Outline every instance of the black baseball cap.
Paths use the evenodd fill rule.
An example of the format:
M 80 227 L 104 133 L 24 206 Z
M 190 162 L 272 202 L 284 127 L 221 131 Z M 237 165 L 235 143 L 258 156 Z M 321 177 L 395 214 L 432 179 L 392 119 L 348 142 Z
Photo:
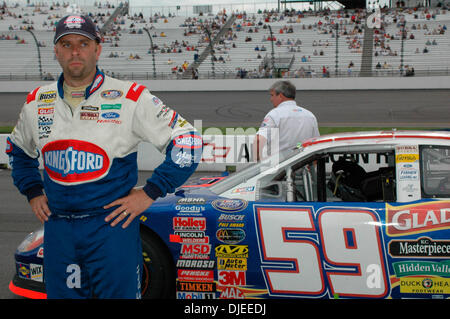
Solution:
M 99 29 L 89 17 L 82 15 L 69 15 L 62 18 L 57 24 L 56 29 L 54 40 L 54 45 L 62 37 L 68 34 L 77 34 L 85 36 L 100 43 L 101 39 Z

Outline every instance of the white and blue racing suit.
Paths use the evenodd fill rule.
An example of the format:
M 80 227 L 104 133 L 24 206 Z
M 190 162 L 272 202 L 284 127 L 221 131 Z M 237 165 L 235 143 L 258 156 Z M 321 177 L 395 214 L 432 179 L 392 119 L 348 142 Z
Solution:
M 165 159 L 154 171 L 143 188 L 147 195 L 155 200 L 172 192 L 186 181 L 196 168 L 201 158 L 202 139 L 192 126 L 176 112 L 168 107 L 145 87 L 136 83 L 117 80 L 97 71 L 95 78 L 85 92 L 85 100 L 73 110 L 64 100 L 63 74 L 57 82 L 37 88 L 29 93 L 16 126 L 7 141 L 7 153 L 10 157 L 14 184 L 29 200 L 45 192 L 52 215 L 45 226 L 44 253 L 44 273 L 48 298 L 77 298 L 82 297 L 129 298 L 139 297 L 139 290 L 142 258 L 139 234 L 139 222 L 136 218 L 126 229 L 111 226 L 103 220 L 116 206 L 106 211 L 103 207 L 117 199 L 126 196 L 137 183 L 137 148 L 141 141 L 151 142 L 159 151 L 166 154 Z M 79 269 L 81 274 L 81 281 L 69 282 L 68 276 L 75 275 Z M 39 168 L 38 156 L 42 156 L 44 168 L 42 180 Z

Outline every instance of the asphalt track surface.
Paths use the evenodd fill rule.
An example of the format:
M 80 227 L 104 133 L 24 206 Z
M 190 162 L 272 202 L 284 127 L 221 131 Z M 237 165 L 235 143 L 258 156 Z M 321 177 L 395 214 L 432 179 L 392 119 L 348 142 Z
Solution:
M 450 90 L 389 90 L 385 91 L 298 91 L 296 101 L 316 114 L 320 126 L 337 126 L 426 127 L 449 128 L 450 120 Z M 251 91 L 249 92 L 153 92 L 169 106 L 176 110 L 191 122 L 202 119 L 202 127 L 243 127 L 258 126 L 264 116 L 271 108 L 268 92 L 262 91 Z M 20 298 L 9 292 L 8 285 L 15 272 L 14 252 L 26 235 L 40 227 L 40 223 L 31 211 L 26 200 L 13 185 L 9 170 L 0 170 L 0 299 Z M 1 93 L 0 98 L 0 126 L 14 126 L 27 93 Z M 152 173 L 141 172 L 139 186 Z
M 450 121 L 450 90 L 363 90 L 353 91 L 343 90 L 341 91 L 297 91 L 296 103 L 312 111 L 318 119 L 320 126 L 397 127 L 425 127 L 448 128 Z M 266 113 L 272 108 L 267 91 L 216 91 L 214 92 L 151 92 L 162 100 L 167 106 L 171 107 L 192 123 L 196 120 L 202 120 L 202 127 L 258 127 Z M 27 93 L 0 93 L 0 126 L 13 126 L 16 122 Z

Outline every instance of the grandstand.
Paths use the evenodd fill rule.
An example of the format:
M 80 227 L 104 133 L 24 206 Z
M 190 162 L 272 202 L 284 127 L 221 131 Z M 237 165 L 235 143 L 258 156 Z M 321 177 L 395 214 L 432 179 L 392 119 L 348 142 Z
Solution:
M 365 22 L 369 14 L 365 10 L 349 9 L 306 11 L 290 10 L 280 13 L 270 9 L 257 10 L 253 13 L 220 11 L 213 14 L 193 14 L 187 17 L 154 13 L 149 17 L 139 14 L 130 15 L 119 10 L 119 6 L 82 6 L 81 12 L 92 16 L 100 26 L 106 26 L 108 20 L 112 22 L 103 38 L 103 48 L 99 67 L 115 77 L 131 79 L 169 79 L 192 78 L 192 70 L 197 69 L 200 78 L 210 78 L 313 77 L 382 76 L 410 75 L 413 67 L 415 75 L 448 75 L 450 71 L 450 37 L 447 31 L 450 20 L 450 15 L 446 6 L 430 8 L 395 8 L 382 10 L 382 24 L 380 29 L 369 29 Z M 0 57 L 3 61 L 0 76 L 0 80 L 40 79 L 41 75 L 46 79 L 56 78 L 61 71 L 53 53 L 54 24 L 67 13 L 68 6 L 51 6 L 43 4 L 38 6 L 5 6 L 0 12 Z M 202 57 L 202 53 L 211 45 L 205 27 L 211 32 L 213 53 Z M 40 60 L 32 34 L 25 30 L 30 28 L 39 43 Z M 403 27 L 405 36 L 402 41 Z M 365 72 L 359 72 L 365 67 Z

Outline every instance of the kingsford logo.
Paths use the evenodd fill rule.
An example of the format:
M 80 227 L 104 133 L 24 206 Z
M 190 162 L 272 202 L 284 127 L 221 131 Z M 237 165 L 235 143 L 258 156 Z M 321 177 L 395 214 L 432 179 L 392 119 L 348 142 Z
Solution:
M 44 161 L 44 167 L 49 176 L 54 180 L 70 183 L 88 181 L 99 177 L 106 172 L 109 166 L 109 159 L 105 151 L 94 144 L 88 142 L 76 140 L 59 140 L 46 144 L 42 150 Z

